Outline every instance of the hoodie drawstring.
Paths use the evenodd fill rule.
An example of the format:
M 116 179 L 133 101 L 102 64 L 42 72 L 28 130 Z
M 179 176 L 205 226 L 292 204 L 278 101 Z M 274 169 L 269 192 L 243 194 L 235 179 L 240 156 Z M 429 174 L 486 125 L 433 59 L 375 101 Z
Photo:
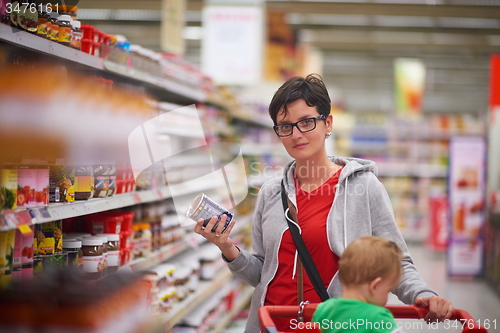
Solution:
M 348 177 L 347 175 L 345 183 L 344 196 L 344 250 L 347 246 L 347 207 L 346 209 L 347 203 L 347 195 Z

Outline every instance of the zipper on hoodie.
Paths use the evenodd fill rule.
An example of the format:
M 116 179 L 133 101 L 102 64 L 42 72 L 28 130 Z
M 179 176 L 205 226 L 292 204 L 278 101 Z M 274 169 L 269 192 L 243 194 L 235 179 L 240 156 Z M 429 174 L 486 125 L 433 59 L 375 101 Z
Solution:
M 264 288 L 263 293 L 261 299 L 261 306 L 264 306 L 265 300 L 265 296 L 266 298 L 268 288 L 270 283 L 274 278 L 278 269 L 279 264 L 279 260 L 278 262 L 271 278 L 266 284 Z M 283 234 L 290 228 L 285 228 L 287 229 L 284 229 L 280 237 L 280 243 L 279 241 L 280 245 L 283 237 Z M 280 247 L 278 245 L 275 258 L 278 258 L 278 255 Z

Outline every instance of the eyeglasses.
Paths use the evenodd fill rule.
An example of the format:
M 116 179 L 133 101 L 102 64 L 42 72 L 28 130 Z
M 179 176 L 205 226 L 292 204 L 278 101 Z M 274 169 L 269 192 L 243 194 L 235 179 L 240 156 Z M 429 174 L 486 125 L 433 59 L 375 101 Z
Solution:
M 272 126 L 276 133 L 279 137 L 283 137 L 290 136 L 293 132 L 293 127 L 297 127 L 298 130 L 302 133 L 310 132 L 316 128 L 316 120 L 326 120 L 326 115 L 321 115 L 317 117 L 306 118 L 294 123 L 276 125 Z

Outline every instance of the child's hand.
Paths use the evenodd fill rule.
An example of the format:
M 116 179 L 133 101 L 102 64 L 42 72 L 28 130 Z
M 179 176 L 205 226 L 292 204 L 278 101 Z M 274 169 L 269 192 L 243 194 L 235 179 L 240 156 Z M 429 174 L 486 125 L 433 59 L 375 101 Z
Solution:
M 425 316 L 424 320 L 429 323 L 434 322 L 442 322 L 445 320 L 450 318 L 453 313 L 454 308 L 451 302 L 441 297 L 437 296 L 432 296 L 428 297 L 418 298 L 415 301 L 415 305 L 422 307 L 428 308 L 429 310 L 428 314 Z

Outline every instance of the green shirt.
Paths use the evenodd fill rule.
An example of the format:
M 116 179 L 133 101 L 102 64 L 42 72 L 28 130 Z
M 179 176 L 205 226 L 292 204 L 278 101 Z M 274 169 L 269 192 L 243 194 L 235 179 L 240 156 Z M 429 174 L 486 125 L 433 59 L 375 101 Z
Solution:
M 324 302 L 319 304 L 312 318 L 312 322 L 318 323 L 316 327 L 320 327 L 323 333 L 352 332 L 363 333 L 361 332 L 384 333 L 404 333 L 398 327 L 391 312 L 383 307 L 356 300 L 343 298 L 331 298 Z

